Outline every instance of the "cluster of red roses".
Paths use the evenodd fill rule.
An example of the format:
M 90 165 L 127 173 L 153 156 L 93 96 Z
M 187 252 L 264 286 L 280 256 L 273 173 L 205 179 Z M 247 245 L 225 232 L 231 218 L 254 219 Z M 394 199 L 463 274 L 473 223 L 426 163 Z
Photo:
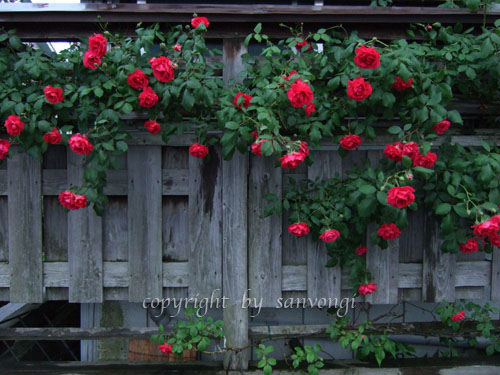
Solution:
M 387 144 L 385 150 L 384 148 L 384 153 L 387 158 L 394 161 L 401 162 L 403 157 L 404 156 L 408 156 L 412 161 L 414 167 L 418 166 L 426 168 L 431 168 L 437 160 L 437 155 L 430 151 L 425 155 L 421 155 L 418 145 L 414 142 L 403 143 L 399 142 L 395 142 L 393 145 Z
M 370 294 L 377 290 L 377 285 L 374 283 L 368 283 L 366 284 L 361 284 L 358 288 L 358 293 L 363 295 Z
M 97 69 L 100 64 L 102 63 L 101 58 L 105 56 L 107 49 L 107 39 L 101 34 L 94 34 L 94 36 L 89 37 L 89 43 L 88 41 L 89 48 L 84 54 L 83 64 L 86 67 L 93 70 Z
M 85 208 L 87 206 L 88 202 L 88 201 L 85 195 L 77 195 L 74 193 L 70 191 L 65 191 L 61 193 L 60 194 L 58 198 L 61 205 L 67 209 L 73 210 L 77 210 L 81 208 Z
M 478 251 L 479 247 L 478 241 L 484 246 L 484 240 L 487 239 L 492 246 L 500 247 L 500 235 L 498 234 L 500 227 L 500 214 L 492 217 L 488 220 L 478 224 L 476 224 L 471 227 L 473 230 L 474 238 L 470 238 L 464 243 L 459 244 L 460 251 L 464 253 L 470 253 Z

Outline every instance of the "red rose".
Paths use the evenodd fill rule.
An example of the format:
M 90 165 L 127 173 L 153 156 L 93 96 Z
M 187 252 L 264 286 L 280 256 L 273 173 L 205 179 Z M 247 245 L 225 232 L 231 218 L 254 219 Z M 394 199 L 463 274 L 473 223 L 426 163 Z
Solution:
M 97 69 L 100 64 L 101 66 L 101 59 L 91 51 L 86 51 L 84 55 L 83 63 L 85 67 L 86 67 L 93 70 Z
M 434 153 L 429 151 L 426 155 L 417 155 L 413 160 L 413 167 L 418 166 L 426 168 L 430 168 L 433 166 L 437 159 L 437 155 Z
M 0 139 L 0 160 L 3 160 L 7 155 L 8 157 L 9 149 L 9 148 L 11 145 L 9 141 L 2 139 Z
M 148 86 L 149 82 L 148 76 L 138 69 L 135 69 L 137 70 L 133 73 L 128 74 L 127 82 L 133 89 L 140 90 L 145 88 Z
M 156 134 L 160 132 L 161 130 L 161 126 L 155 121 L 146 121 L 144 125 L 148 131 L 149 132 L 153 134 Z
M 290 72 L 289 76 L 282 75 L 282 78 L 286 80 L 287 81 L 289 81 L 291 77 L 295 74 L 297 74 L 299 73 L 293 70 L 291 71 Z
M 402 149 L 403 145 L 399 142 L 394 143 L 393 145 L 387 144 L 384 150 L 384 153 L 387 158 L 394 161 L 401 162 L 403 154 Z
M 306 158 L 308 156 L 310 151 L 308 147 L 307 142 L 303 141 L 302 140 L 298 151 L 304 154 Z
M 106 54 L 107 46 L 107 39 L 101 34 L 94 34 L 94 36 L 89 37 L 89 51 L 99 58 L 101 58 Z
M 339 142 L 341 147 L 346 150 L 351 150 L 357 148 L 362 142 L 361 138 L 357 135 L 347 135 L 343 137 L 342 137 Z
M 258 142 L 257 141 L 252 144 L 251 147 L 251 152 L 256 155 L 258 156 L 262 156 L 261 148 L 262 144 L 268 141 L 270 141 L 266 139 Z
M 358 293 L 363 295 L 370 294 L 377 290 L 377 285 L 373 283 L 369 283 L 367 284 L 361 284 L 358 288 Z
M 500 247 L 500 235 L 499 235 L 495 233 L 488 236 L 488 240 L 492 246 L 499 247 Z
M 427 32 L 428 31 L 432 30 L 432 26 L 431 25 L 427 25 L 426 28 Z
M 45 97 L 50 103 L 55 104 L 63 101 L 63 90 L 59 88 L 55 88 L 49 85 L 43 89 L 43 90 Z
M 155 58 L 151 58 L 149 61 L 153 70 L 153 75 L 157 78 L 159 82 L 168 82 L 174 80 L 174 68 L 170 59 L 163 56 Z
M 255 130 L 250 134 L 253 138 L 257 139 L 259 136 L 258 132 Z
M 348 81 L 347 94 L 350 98 L 356 101 L 360 102 L 364 99 L 369 97 L 372 92 L 372 88 L 369 82 L 365 81 L 363 77 L 359 77 Z
M 75 205 L 75 199 L 76 195 L 72 192 L 70 191 L 66 191 L 61 193 L 60 194 L 58 198 L 60 203 L 63 207 L 64 207 L 68 209 L 74 209 Z
M 477 252 L 479 247 L 477 242 L 475 239 L 471 238 L 467 240 L 465 244 L 461 243 L 459 244 L 460 252 L 464 253 L 468 253 Z
M 84 208 L 87 206 L 88 202 L 88 201 L 85 195 L 75 195 L 74 204 L 75 209 Z
M 420 153 L 418 146 L 415 142 L 408 142 L 410 143 L 403 144 L 402 153 L 402 154 L 407 156 L 412 160 L 414 160 Z
M 7 119 L 4 124 L 7 130 L 7 133 L 13 136 L 17 136 L 23 131 L 24 127 L 24 122 L 22 122 L 18 116 L 14 115 L 10 115 Z
M 298 51 L 302 51 L 302 48 L 306 46 L 308 46 L 308 47 L 307 51 L 311 51 L 313 49 L 311 44 L 305 40 L 304 41 L 304 38 L 302 42 L 296 42 L 296 48 Z
M 182 46 L 181 45 L 177 43 L 176 45 L 172 47 L 174 50 L 178 52 L 182 50 Z
M 355 251 L 358 256 L 360 256 L 366 253 L 367 252 L 367 248 L 366 246 L 362 246 L 358 248 Z
M 355 64 L 360 68 L 369 69 L 376 69 L 380 64 L 380 55 L 374 48 L 362 46 L 355 50 L 356 55 L 354 59 Z
M 288 228 L 288 232 L 298 237 L 301 237 L 308 234 L 310 232 L 310 228 L 308 227 L 307 223 L 303 222 L 299 222 L 291 225 Z
M 411 87 L 413 80 L 413 78 L 411 78 L 406 82 L 398 76 L 395 78 L 395 82 L 392 84 L 392 88 L 398 91 L 403 91 Z
M 415 201 L 415 197 L 413 193 L 415 192 L 414 187 L 408 186 L 402 187 L 394 187 L 389 190 L 387 198 L 387 203 L 397 208 L 403 208 L 408 206 Z
M 500 228 L 500 224 L 498 219 L 498 215 L 491 218 L 491 219 L 479 224 L 475 225 L 472 226 L 474 234 L 477 236 L 485 237 L 497 234 L 497 233 Z
M 151 87 L 146 87 L 140 94 L 138 98 L 139 98 L 139 105 L 142 107 L 146 108 L 150 108 L 154 106 L 158 101 L 158 97 L 154 91 Z
M 252 97 L 253 96 L 242 93 L 237 93 L 239 94 L 236 94 L 232 103 L 234 105 L 239 109 L 241 110 L 241 105 L 243 104 L 244 107 L 247 108 L 250 106 L 250 102 L 252 99 Z M 238 99 L 241 97 L 243 97 L 242 104 L 238 103 Z
M 377 232 L 377 235 L 385 240 L 392 240 L 398 238 L 401 233 L 401 232 L 397 226 L 393 223 L 388 223 L 390 224 L 382 224 L 379 228 Z
M 295 168 L 302 163 L 305 159 L 305 154 L 301 152 L 294 152 L 290 154 L 287 154 L 279 158 L 278 157 L 278 161 L 282 163 L 281 164 L 282 168 L 287 169 L 293 169 Z
M 326 243 L 330 243 L 335 241 L 340 237 L 340 233 L 338 230 L 334 229 L 330 230 L 327 230 L 321 234 L 319 238 L 324 242 Z
M 199 143 L 195 143 L 191 145 L 189 149 L 189 153 L 193 156 L 201 159 L 205 157 L 209 152 L 208 148 L 204 145 L 202 145 Z
M 441 135 L 442 134 L 449 128 L 451 124 L 450 123 L 448 120 L 445 119 L 440 122 L 435 124 L 433 127 L 437 134 Z
M 455 322 L 458 322 L 464 319 L 465 315 L 465 311 L 463 310 L 453 315 L 450 319 Z
M 310 116 L 311 114 L 315 112 L 315 104 L 311 102 L 312 103 L 310 103 L 304 107 L 305 112 L 306 116 Z
M 200 24 L 204 24 L 206 28 L 208 28 L 210 23 L 206 17 L 196 17 L 191 20 L 191 24 L 194 29 L 198 28 Z
M 61 142 L 62 138 L 61 134 L 57 128 L 52 128 L 54 129 L 50 132 L 44 134 L 43 137 L 45 142 L 49 144 L 56 144 L 60 142 Z
M 168 354 L 170 354 L 172 351 L 172 346 L 168 344 L 163 344 L 158 347 L 158 349 L 162 352 Z
M 290 101 L 292 106 L 296 108 L 301 108 L 306 105 L 312 102 L 313 98 L 313 93 L 308 84 L 304 82 L 299 78 L 292 84 L 290 88 L 287 92 L 287 95 Z
M 87 155 L 91 153 L 93 148 L 93 145 L 89 142 L 87 137 L 83 136 L 79 133 L 77 133 L 70 138 L 68 142 L 70 147 L 72 151 L 78 154 L 85 155 Z

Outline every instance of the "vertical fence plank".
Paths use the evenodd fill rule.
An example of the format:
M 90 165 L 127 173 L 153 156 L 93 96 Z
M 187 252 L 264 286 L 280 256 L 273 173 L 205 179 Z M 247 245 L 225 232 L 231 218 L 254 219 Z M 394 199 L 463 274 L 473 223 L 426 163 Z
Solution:
M 220 152 L 214 148 L 210 148 L 209 160 L 203 160 L 193 157 L 189 158 L 189 177 L 188 222 L 190 247 L 189 264 L 190 273 L 189 286 L 189 295 L 194 297 L 198 293 L 200 298 L 210 297 L 213 291 L 220 289 L 214 296 L 221 296 L 222 280 L 222 172 Z
M 249 278 L 250 296 L 262 302 L 262 307 L 275 307 L 277 299 L 281 297 L 282 281 L 282 262 L 281 217 L 276 214 L 264 219 L 263 215 L 266 204 L 265 195 L 269 193 L 275 194 L 280 200 L 282 193 L 282 174 L 280 168 L 274 168 L 274 159 L 255 156 L 251 156 L 250 160 L 248 213 L 249 259 Z
M 425 218 L 424 232 L 425 242 L 423 260 L 423 277 L 422 298 L 424 302 L 439 302 L 443 300 L 452 301 L 455 299 L 455 270 L 456 258 L 455 254 L 446 254 L 441 251 L 440 246 L 440 242 L 438 238 L 438 225 L 431 213 L 426 213 Z
M 68 212 L 67 216 L 68 224 L 68 255 L 69 271 L 70 275 L 69 280 L 69 302 L 91 302 L 98 303 L 103 301 L 103 273 L 102 250 L 102 222 L 101 218 L 97 216 L 92 208 L 90 207 L 84 209 Z M 84 157 L 73 153 L 68 147 L 67 162 L 68 167 L 67 172 L 68 185 L 72 186 L 81 186 L 83 183 L 84 161 Z
M 146 297 L 153 298 L 162 296 L 162 184 L 161 161 L 161 146 L 134 146 L 129 148 L 128 157 L 128 251 L 130 283 L 129 288 L 129 302 L 142 302 Z
M 17 147 L 11 150 L 11 157 L 8 162 L 8 232 L 10 279 L 10 302 L 37 303 L 43 302 L 42 240 L 42 209 L 41 186 L 41 165 L 40 160 L 35 160 L 26 153 L 19 153 Z
M 491 301 L 500 301 L 500 248 L 494 247 L 492 255 L 492 269 L 491 276 L 492 274 L 491 283 Z
M 319 240 L 315 241 L 308 235 L 307 244 L 307 297 L 313 299 L 318 298 L 341 298 L 341 273 L 340 266 L 330 267 L 325 267 L 329 258 L 325 244 Z M 342 161 L 337 151 L 313 151 L 314 164 L 308 168 L 308 178 L 312 180 L 319 178 L 323 180 L 334 177 L 337 172 L 340 177 L 342 173 Z

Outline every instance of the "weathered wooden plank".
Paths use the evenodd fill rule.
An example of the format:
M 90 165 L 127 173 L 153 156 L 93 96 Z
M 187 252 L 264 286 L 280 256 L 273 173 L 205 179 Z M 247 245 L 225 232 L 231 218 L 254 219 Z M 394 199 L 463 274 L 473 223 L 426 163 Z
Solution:
M 282 291 L 307 291 L 307 265 L 283 265 L 282 270 Z
M 416 212 L 409 210 L 407 211 L 408 215 L 408 226 L 402 233 L 399 239 L 399 261 L 402 263 L 421 263 L 423 258 L 424 238 L 422 230 L 424 223 L 424 208 L 421 208 Z
M 281 297 L 282 285 L 282 241 L 281 224 L 282 218 L 278 215 L 273 215 L 264 219 L 263 215 L 266 204 L 265 195 L 271 193 L 276 195 L 280 200 L 282 193 L 282 174 L 280 169 L 274 167 L 274 160 L 251 155 L 250 160 L 248 212 L 249 258 L 249 280 L 250 296 L 262 302 L 262 307 L 274 307 L 277 298 Z
M 188 206 L 190 254 L 189 258 L 190 270 L 189 293 L 193 297 L 197 294 L 201 297 L 210 297 L 213 291 L 217 289 L 222 289 L 222 172 L 220 151 L 210 147 L 209 160 L 203 160 L 193 157 L 189 159 L 189 197 Z
M 247 210 L 248 206 L 247 197 L 248 190 L 247 186 L 248 156 L 236 152 L 231 161 L 223 162 L 223 192 L 222 196 L 223 210 L 223 295 L 228 298 L 229 303 L 223 314 L 227 341 L 237 348 L 245 348 L 248 344 L 248 308 L 244 308 L 241 304 L 242 297 L 247 293 L 248 285 L 247 269 L 248 271 L 248 251 L 247 234 L 248 229 Z M 249 350 L 244 350 L 240 352 L 228 352 L 224 359 L 227 368 L 236 369 L 246 369 L 248 365 Z M 227 47 L 225 43 L 225 52 Z
M 69 301 L 83 303 L 90 302 L 94 302 L 98 303 L 103 301 L 103 292 L 102 239 L 102 219 L 96 215 L 93 209 L 89 207 L 67 213 L 68 228 L 71 232 L 68 235 L 69 290 Z M 67 178 L 70 186 L 79 186 L 83 184 L 84 158 L 68 149 L 67 159 L 68 161 Z
M 43 235 L 44 251 L 45 255 L 44 260 L 52 262 L 55 261 L 59 262 L 68 260 L 68 219 L 64 209 L 61 205 L 57 197 L 53 196 L 45 196 L 43 199 L 43 212 L 44 216 L 43 229 Z M 61 192 L 65 190 L 66 189 L 62 189 Z
M 428 213 L 425 217 L 424 226 L 424 231 L 425 243 L 423 261 L 423 274 L 422 297 L 425 302 L 439 302 L 443 300 L 451 301 L 455 300 L 455 268 L 456 256 L 453 254 L 446 254 L 441 251 L 440 246 L 440 241 L 438 238 L 438 227 L 436 221 L 432 215 Z
M 39 303 L 43 301 L 42 274 L 42 208 L 41 185 L 41 160 L 35 160 L 26 153 L 18 153 L 19 149 L 15 146 L 10 153 L 11 157 L 8 161 L 8 188 L 9 192 L 8 203 L 8 233 L 10 277 L 10 302 Z
M 189 246 L 188 211 L 188 197 L 182 196 L 173 196 L 171 197 L 163 197 L 162 205 L 163 225 L 163 252 L 162 252 L 164 261 L 187 261 L 189 258 Z
M 103 222 L 103 261 L 126 261 L 128 258 L 128 239 L 127 235 L 128 231 L 127 202 L 127 197 L 109 196 L 109 202 L 106 206 L 102 220 Z
M 128 240 L 130 285 L 129 286 L 129 302 L 141 302 L 147 297 L 158 297 L 162 295 L 162 219 L 161 209 L 162 205 L 161 162 L 161 146 L 131 146 L 128 153 Z
M 341 273 L 340 266 L 330 267 L 325 267 L 329 258 L 325 244 L 320 240 L 314 241 L 310 235 L 307 239 L 307 295 L 310 298 L 340 298 L 341 292 Z M 338 152 L 316 151 L 311 153 L 315 161 L 313 165 L 308 168 L 308 178 L 312 180 L 318 178 L 325 180 L 342 174 L 342 160 Z M 327 229 L 336 229 L 332 227 Z
M 80 306 L 80 328 L 93 328 L 99 326 L 100 314 L 100 309 L 93 303 L 82 303 Z M 98 360 L 97 350 L 98 340 L 81 340 L 80 346 L 81 358 L 81 362 L 94 362 Z
M 500 249 L 495 247 L 492 254 L 491 269 L 491 301 L 500 301 Z
M 0 198 L 0 261 L 8 261 L 9 252 L 8 243 L 8 200 L 6 196 Z

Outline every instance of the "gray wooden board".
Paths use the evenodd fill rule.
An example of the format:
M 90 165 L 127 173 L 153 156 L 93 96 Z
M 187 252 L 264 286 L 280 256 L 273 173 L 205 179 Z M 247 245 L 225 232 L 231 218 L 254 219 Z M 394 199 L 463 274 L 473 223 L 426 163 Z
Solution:
M 340 266 L 330 267 L 325 267 L 329 258 L 326 246 L 321 240 L 317 239 L 314 240 L 311 235 L 308 235 L 307 242 L 307 292 L 309 298 L 340 298 L 341 292 L 341 273 Z M 337 152 L 315 151 L 312 156 L 316 162 L 308 168 L 308 178 L 312 180 L 319 178 L 323 180 L 334 177 L 338 173 L 340 176 L 342 172 L 342 162 L 341 158 Z
M 0 197 L 0 261 L 8 261 L 9 252 L 8 243 L 8 197 Z
M 163 197 L 162 204 L 163 225 L 162 229 L 163 233 L 163 261 L 187 261 L 189 257 L 189 243 L 188 220 L 188 196 L 170 196 L 168 197 Z
M 129 302 L 141 302 L 146 298 L 162 297 L 162 221 L 161 204 L 162 196 L 161 153 L 161 146 L 133 146 L 129 148 L 128 157 L 128 251 L 130 283 L 129 288 Z
M 8 205 L 8 232 L 10 279 L 10 302 L 39 303 L 43 301 L 42 274 L 42 208 L 41 185 L 41 165 L 40 160 L 35 160 L 26 153 L 19 153 L 18 147 L 12 147 L 10 153 L 11 157 L 8 162 L 8 188 L 9 192 Z
M 493 251 L 491 265 L 492 263 L 491 282 L 491 301 L 500 301 L 500 249 L 495 247 Z
M 402 263 L 421 263 L 423 258 L 424 238 L 423 232 L 424 222 L 424 216 L 425 208 L 420 207 L 418 211 L 407 210 L 408 218 L 408 227 L 403 230 L 399 240 L 399 261 Z
M 43 241 L 44 245 L 45 261 L 68 261 L 68 219 L 64 207 L 62 207 L 57 197 L 51 196 L 45 196 L 43 199 L 43 214 L 44 218 L 43 227 Z
M 127 198 L 119 196 L 109 196 L 109 202 L 106 206 L 102 220 L 103 222 L 103 261 L 126 261 L 128 258 L 128 238 L 127 234 L 128 230 L 128 206 Z
M 96 215 L 94 211 L 90 206 L 79 210 L 68 212 L 67 216 L 69 233 L 68 238 L 69 287 L 69 301 L 79 303 L 90 302 L 94 302 L 98 303 L 103 301 L 103 281 L 102 246 L 102 219 Z M 69 149 L 67 157 L 68 163 L 67 173 L 69 186 L 81 186 L 84 182 L 83 178 L 84 166 L 84 157 L 76 154 Z
M 222 283 L 222 163 L 219 149 L 210 147 L 210 156 L 202 160 L 191 156 L 189 160 L 189 194 L 188 209 L 190 254 L 189 258 L 190 270 L 189 295 L 194 297 L 197 293 L 199 297 L 210 297 L 214 290 L 219 289 L 216 295 L 221 295 Z
M 280 200 L 282 193 L 282 174 L 280 168 L 275 168 L 273 159 L 250 155 L 248 215 L 249 257 L 249 285 L 251 297 L 262 301 L 262 307 L 274 307 L 277 299 L 281 297 L 282 263 L 282 248 L 281 217 L 276 214 L 264 218 L 264 211 L 267 204 L 264 195 L 271 193 L 276 195 Z

